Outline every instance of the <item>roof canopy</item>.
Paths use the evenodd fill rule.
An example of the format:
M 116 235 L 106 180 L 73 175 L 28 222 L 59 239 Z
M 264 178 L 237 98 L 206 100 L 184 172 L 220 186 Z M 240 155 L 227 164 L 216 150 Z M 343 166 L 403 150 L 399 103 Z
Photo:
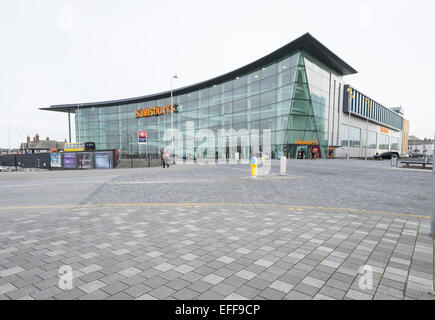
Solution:
M 234 71 L 225 74 L 206 81 L 189 86 L 177 89 L 173 91 L 173 95 L 178 95 L 183 94 L 213 86 L 213 85 L 232 80 L 239 76 L 252 72 L 276 61 L 287 57 L 291 53 L 300 50 L 305 50 L 318 59 L 333 70 L 340 75 L 350 75 L 358 72 L 341 59 L 311 35 L 307 33 L 302 36 L 270 54 Z M 66 112 L 75 112 L 75 109 L 79 108 L 102 107 L 143 102 L 149 100 L 169 98 L 170 91 L 160 93 L 139 97 L 124 99 L 98 102 L 77 104 L 54 105 L 48 108 L 39 108 L 42 110 Z

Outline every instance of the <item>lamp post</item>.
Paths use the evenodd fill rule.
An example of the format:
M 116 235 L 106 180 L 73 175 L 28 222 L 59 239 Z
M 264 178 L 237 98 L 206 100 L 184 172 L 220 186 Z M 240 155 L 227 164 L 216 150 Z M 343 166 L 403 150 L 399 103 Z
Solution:
M 12 125 L 10 122 L 8 125 L 8 154 L 12 153 L 11 152 L 10 136 L 10 128 Z
M 175 155 L 174 154 L 174 139 L 173 120 L 174 106 L 173 101 L 173 79 L 178 79 L 178 75 L 176 74 L 174 75 L 172 75 L 170 79 L 171 79 L 171 92 L 170 90 L 171 98 L 171 135 L 171 139 L 172 149 L 171 156 Z
M 80 142 L 81 139 L 80 134 L 80 105 L 78 105 L 77 108 L 77 117 L 78 131 L 79 135 L 78 133 L 78 140 L 80 140 L 75 142 Z
M 355 100 L 355 96 L 353 92 L 350 87 L 348 89 L 347 87 L 348 97 L 348 110 L 349 116 L 348 135 L 348 151 L 347 160 L 350 160 L 350 139 L 351 115 L 351 103 L 354 98 Z
M 369 118 L 372 107 L 373 107 L 371 101 L 370 102 L 368 98 L 366 98 L 366 102 L 367 104 L 369 109 L 368 110 L 367 118 L 366 135 L 365 158 L 365 160 L 367 160 L 368 154 L 368 125 L 369 121 L 368 118 Z
M 435 146 L 434 144 L 433 150 L 434 150 L 433 155 L 433 165 L 432 172 L 433 176 L 432 181 L 432 210 L 431 229 L 431 233 L 430 233 L 432 237 L 435 237 Z M 435 143 L 435 137 L 434 139 L 434 143 Z

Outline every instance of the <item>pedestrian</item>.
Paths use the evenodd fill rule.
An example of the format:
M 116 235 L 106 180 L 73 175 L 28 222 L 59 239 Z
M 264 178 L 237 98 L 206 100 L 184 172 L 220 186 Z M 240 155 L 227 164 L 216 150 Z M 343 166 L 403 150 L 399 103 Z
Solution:
M 165 163 L 168 169 L 169 167 L 169 154 L 167 150 L 164 150 L 163 156 L 164 160 L 164 165 Z
M 165 168 L 165 164 L 164 153 L 165 150 L 163 149 L 162 148 L 160 152 L 161 156 L 161 163 L 163 168 Z
M 315 152 L 314 148 L 312 148 L 311 153 L 311 160 L 312 160 L 316 159 L 314 158 L 315 156 Z

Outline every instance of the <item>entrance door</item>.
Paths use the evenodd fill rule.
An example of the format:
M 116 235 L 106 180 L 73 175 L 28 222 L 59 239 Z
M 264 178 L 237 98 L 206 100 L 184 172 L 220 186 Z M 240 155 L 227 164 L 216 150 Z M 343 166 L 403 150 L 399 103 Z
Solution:
M 321 154 L 320 147 L 319 145 L 314 145 L 316 146 L 312 146 L 310 152 L 311 152 L 310 157 L 311 159 L 314 156 L 315 159 L 319 159 L 321 158 Z
M 308 155 L 307 150 L 308 152 L 307 146 L 298 146 L 296 150 L 296 159 L 307 159 Z

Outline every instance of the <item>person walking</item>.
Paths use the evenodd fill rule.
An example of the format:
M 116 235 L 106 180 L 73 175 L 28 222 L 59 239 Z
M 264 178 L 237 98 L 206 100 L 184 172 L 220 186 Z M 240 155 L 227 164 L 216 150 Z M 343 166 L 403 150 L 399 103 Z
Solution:
M 163 155 L 164 160 L 164 164 L 166 164 L 166 167 L 169 168 L 169 163 L 170 159 L 169 158 L 169 154 L 167 150 L 164 150 Z M 165 167 L 164 165 L 163 167 Z
M 164 149 L 161 149 L 160 153 L 161 155 L 161 163 L 163 168 L 165 168 L 165 164 L 164 153 Z

